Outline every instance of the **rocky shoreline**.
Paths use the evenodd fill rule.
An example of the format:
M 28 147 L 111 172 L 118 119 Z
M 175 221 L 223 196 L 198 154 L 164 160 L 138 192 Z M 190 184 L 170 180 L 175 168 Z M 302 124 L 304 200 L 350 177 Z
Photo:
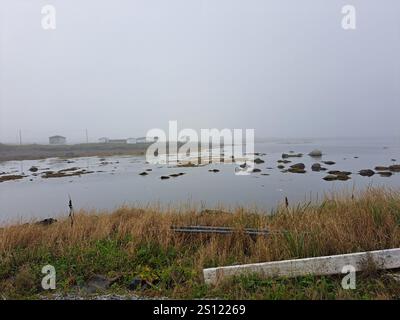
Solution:
M 305 155 L 302 153 L 297 153 L 290 151 L 286 153 L 282 153 L 281 158 L 277 160 L 276 168 L 282 173 L 306 174 L 309 168 L 313 172 L 321 172 L 326 174 L 321 178 L 326 181 L 346 181 L 350 179 L 352 175 L 357 174 L 364 177 L 371 177 L 375 175 L 382 177 L 391 177 L 396 173 L 400 172 L 400 164 L 396 164 L 396 159 L 390 159 L 391 164 L 378 164 L 371 168 L 364 168 L 354 171 L 336 169 L 337 165 L 336 161 L 328 160 L 323 160 L 324 154 L 319 150 L 313 150 L 307 154 L 315 161 L 308 167 L 304 163 L 300 162 L 293 163 L 295 159 L 300 159 Z M 31 176 L 17 170 L 6 172 L 0 172 L 0 183 L 9 181 L 18 180 L 28 177 L 32 182 L 32 178 L 38 176 L 46 179 L 70 177 L 103 172 L 101 169 L 96 171 L 81 168 L 78 166 L 68 167 L 58 170 L 49 170 L 49 168 L 33 165 L 28 170 Z M 258 152 L 253 155 L 257 157 L 253 160 L 254 164 L 251 174 L 259 174 L 263 176 L 268 176 L 268 173 L 263 172 L 264 169 L 273 170 L 272 166 L 261 168 L 267 161 L 265 158 L 268 154 Z M 176 163 L 175 167 L 189 169 L 212 165 L 218 161 L 206 159 L 197 163 L 193 163 L 190 161 Z M 249 166 L 250 160 L 242 159 L 236 159 L 232 156 L 228 162 L 222 161 L 222 163 L 232 164 L 236 166 L 235 171 L 245 171 Z M 188 172 L 175 172 L 159 176 L 160 180 L 167 180 L 185 175 Z M 109 161 L 105 158 L 99 158 L 98 166 L 113 165 L 114 167 L 113 171 L 118 167 L 119 161 Z M 152 175 L 153 169 L 147 168 L 138 174 L 144 177 Z M 60 158 L 60 162 L 68 164 L 76 163 L 74 160 Z M 222 171 L 217 168 L 210 168 L 208 172 L 217 174 Z M 329 170 L 329 167 L 334 167 L 334 170 Z M 357 159 L 358 155 L 353 157 Z

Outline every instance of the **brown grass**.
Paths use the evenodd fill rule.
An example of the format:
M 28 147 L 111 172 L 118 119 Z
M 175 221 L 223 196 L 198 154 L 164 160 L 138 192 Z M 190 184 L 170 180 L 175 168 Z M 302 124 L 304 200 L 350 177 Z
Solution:
M 354 252 L 360 250 L 370 250 L 396 247 L 400 245 L 400 196 L 398 192 L 371 189 L 355 199 L 334 196 L 317 206 L 299 206 L 288 209 L 281 207 L 271 215 L 248 211 L 240 207 L 232 212 L 213 210 L 205 210 L 203 215 L 190 207 L 187 211 L 168 209 L 160 212 L 160 208 L 136 208 L 122 207 L 111 213 L 105 212 L 91 212 L 79 211 L 75 218 L 75 225 L 71 228 L 67 219 L 46 227 L 34 224 L 23 224 L 0 229 L 0 251 L 4 253 L 12 250 L 17 247 L 31 247 L 42 246 L 50 249 L 54 248 L 61 249 L 67 245 L 83 245 L 90 240 L 100 240 L 111 236 L 119 238 L 132 237 L 131 245 L 135 246 L 139 242 L 155 242 L 166 248 L 172 244 L 177 248 L 191 246 L 199 247 L 201 260 L 211 257 L 220 260 L 236 251 L 239 260 L 266 261 Z M 239 234 L 234 236 L 202 235 L 184 237 L 170 230 L 171 225 L 190 225 L 231 226 L 239 229 L 249 227 L 271 230 L 271 236 L 266 238 L 260 237 L 255 242 L 246 236 Z M 245 254 L 243 246 L 247 246 Z
M 328 255 L 361 251 L 400 247 L 400 194 L 394 191 L 370 189 L 357 197 L 332 196 L 320 205 L 289 208 L 281 207 L 271 215 L 254 212 L 239 208 L 232 212 L 205 211 L 204 215 L 193 209 L 170 209 L 161 211 L 157 208 L 133 208 L 123 207 L 111 213 L 105 212 L 79 212 L 72 227 L 67 219 L 48 226 L 29 224 L 10 226 L 0 229 L 0 254 L 3 262 L 0 266 L 0 282 L 14 276 L 20 269 L 25 274 L 26 264 L 31 265 L 37 261 L 53 261 L 72 254 L 72 249 L 81 252 L 72 259 L 77 259 L 75 268 L 92 263 L 91 269 L 83 277 L 98 272 L 110 274 L 123 274 L 127 272 L 124 267 L 101 265 L 104 258 L 99 248 L 99 261 L 95 262 L 96 256 L 86 257 L 85 252 L 92 249 L 95 242 L 106 240 L 116 241 L 122 260 L 133 262 L 134 268 L 152 265 L 147 261 L 137 262 L 139 249 L 154 245 L 167 253 L 172 247 L 175 253 L 170 264 L 194 269 L 194 281 L 201 281 L 201 270 L 205 267 L 218 266 L 237 263 L 244 263 Z M 173 225 L 192 225 L 231 226 L 240 229 L 247 227 L 271 230 L 270 236 L 253 239 L 240 232 L 233 235 L 184 235 L 175 233 L 169 228 Z M 77 281 L 74 275 L 74 271 L 67 268 L 63 275 L 68 285 Z M 168 267 L 168 263 L 153 266 L 154 271 Z M 38 258 L 39 254 L 47 258 Z

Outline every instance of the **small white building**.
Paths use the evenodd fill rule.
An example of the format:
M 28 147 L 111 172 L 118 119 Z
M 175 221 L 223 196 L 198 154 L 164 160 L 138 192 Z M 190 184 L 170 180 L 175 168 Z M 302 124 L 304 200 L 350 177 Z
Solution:
M 99 139 L 99 143 L 108 143 L 109 142 L 109 138 L 107 137 L 103 137 Z
M 136 138 L 136 143 L 152 143 L 158 140 L 158 137 L 152 137 L 154 138 L 148 137 L 138 137 L 140 138 Z
M 127 141 L 128 144 L 136 144 L 137 143 L 137 139 L 135 138 L 128 138 Z
M 49 144 L 54 145 L 62 145 L 66 144 L 66 137 L 60 136 L 61 135 L 57 135 L 49 137 Z
M 136 143 L 146 143 L 147 142 L 146 137 L 138 137 L 140 138 L 136 138 Z
M 121 144 L 125 144 L 127 143 L 127 139 L 110 139 L 109 138 L 108 143 Z

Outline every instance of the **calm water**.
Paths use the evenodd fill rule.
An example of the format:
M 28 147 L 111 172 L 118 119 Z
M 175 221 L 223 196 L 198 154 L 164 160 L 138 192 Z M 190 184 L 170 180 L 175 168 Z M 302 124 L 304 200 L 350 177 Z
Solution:
M 323 151 L 322 161 L 331 160 L 337 163 L 331 166 L 323 165 L 330 170 L 343 170 L 356 172 L 362 169 L 372 169 L 378 165 L 388 165 L 400 163 L 400 139 L 358 139 L 286 141 L 258 143 L 254 151 L 266 153 L 262 158 L 266 162 L 256 166 L 269 176 L 254 173 L 249 176 L 239 176 L 234 174 L 235 164 L 217 164 L 194 168 L 178 168 L 166 165 L 148 165 L 143 157 L 107 157 L 108 164 L 102 165 L 99 157 L 72 159 L 73 164 L 59 159 L 52 159 L 28 161 L 13 161 L 0 163 L 0 172 L 19 174 L 22 170 L 28 176 L 21 180 L 0 183 L 0 222 L 7 222 L 68 215 L 68 194 L 73 200 L 75 209 L 112 209 L 122 205 L 144 205 L 149 203 L 158 202 L 163 205 L 200 204 L 204 207 L 211 208 L 219 205 L 238 206 L 256 206 L 262 209 L 270 209 L 282 202 L 285 196 L 293 203 L 321 199 L 325 193 L 353 189 L 360 190 L 369 186 L 386 186 L 394 188 L 400 187 L 400 172 L 390 177 L 382 177 L 375 175 L 369 178 L 353 174 L 351 180 L 329 182 L 322 180 L 326 172 L 311 172 L 311 163 L 319 162 L 305 154 L 317 148 Z M 55 171 L 66 168 L 78 167 L 95 172 L 83 176 L 43 179 L 40 174 L 34 177 L 28 169 L 32 166 L 38 166 L 39 173 L 45 169 Z M 305 164 L 307 173 L 303 174 L 283 173 L 276 168 L 282 153 L 291 151 L 305 153 L 302 158 L 293 158 L 291 164 L 301 162 Z M 186 172 L 183 176 L 160 181 L 160 176 L 179 172 Z M 152 169 L 147 177 L 138 174 L 146 169 Z M 221 169 L 219 173 L 207 172 L 213 168 Z

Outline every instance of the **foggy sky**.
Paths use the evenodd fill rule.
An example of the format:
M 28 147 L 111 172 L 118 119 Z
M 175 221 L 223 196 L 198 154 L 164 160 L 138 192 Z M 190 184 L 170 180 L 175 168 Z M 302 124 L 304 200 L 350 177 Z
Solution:
M 17 142 L 18 129 L 22 130 L 24 142 L 45 142 L 48 136 L 55 134 L 65 135 L 69 142 L 84 141 L 86 127 L 92 142 L 103 136 L 114 138 L 143 136 L 150 128 L 166 128 L 169 120 L 177 120 L 180 128 L 254 128 L 257 137 L 315 137 L 400 135 L 400 1 L 356 0 L 341 1 L 301 0 L 74 0 L 1 0 L 0 30 L 0 142 Z M 346 31 L 341 28 L 341 7 L 348 3 L 357 8 L 357 30 Z M 41 28 L 41 7 L 46 4 L 53 4 L 57 11 L 57 30 L 46 31 Z

